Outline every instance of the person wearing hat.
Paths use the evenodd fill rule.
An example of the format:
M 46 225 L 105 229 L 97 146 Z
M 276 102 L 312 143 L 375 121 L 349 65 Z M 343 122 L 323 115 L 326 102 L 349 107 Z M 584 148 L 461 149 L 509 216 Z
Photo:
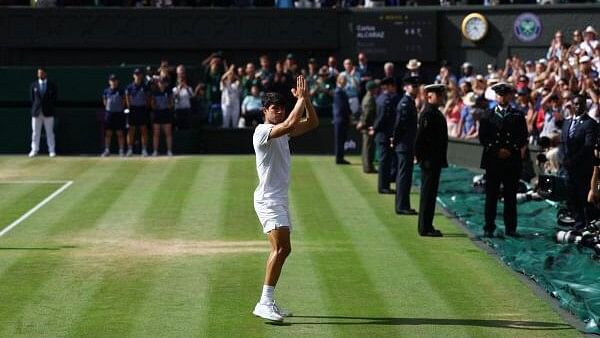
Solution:
M 592 81 L 596 81 L 598 78 L 598 72 L 592 69 L 592 58 L 586 55 L 583 55 L 579 60 L 579 68 L 578 79 L 582 80 L 583 79 L 592 79 Z
M 587 26 L 583 33 L 583 41 L 581 42 L 579 46 L 582 51 L 587 55 L 591 57 L 593 57 L 594 53 L 594 50 L 599 43 L 597 39 L 597 33 L 593 27 L 591 26 Z
M 332 111 L 333 97 L 334 88 L 329 81 L 329 74 L 327 66 L 323 65 L 319 70 L 317 74 L 318 76 L 316 80 L 311 84 L 310 91 L 311 101 L 316 109 L 319 116 L 328 116 L 332 115 Z
M 487 103 L 484 97 L 473 92 L 468 92 L 463 98 L 464 107 L 461 111 L 461 117 L 459 125 L 459 131 L 461 138 L 468 139 L 474 139 L 478 138 L 479 122 L 482 110 L 486 108 Z
M 566 173 L 567 199 L 567 205 L 575 219 L 575 228 L 580 230 L 586 226 L 591 219 L 591 206 L 588 204 L 587 199 L 595 163 L 594 148 L 598 135 L 597 124 L 586 112 L 586 98 L 582 95 L 576 95 L 573 99 L 574 116 L 565 121 L 562 127 L 561 139 L 559 151 L 563 160 L 563 167 Z
M 356 127 L 362 134 L 362 145 L 361 152 L 363 171 L 365 173 L 372 173 L 376 172 L 373 164 L 374 158 L 374 132 L 373 123 L 377 112 L 376 98 L 378 86 L 373 80 L 366 82 L 366 93 L 363 98 L 361 104 L 362 111 L 359 122 Z
M 153 151 L 152 156 L 158 156 L 158 152 L 161 128 L 165 135 L 167 148 L 167 156 L 173 156 L 172 147 L 173 144 L 172 139 L 172 131 L 173 115 L 172 111 L 174 106 L 172 91 L 168 90 L 168 82 L 163 79 L 161 79 L 158 84 L 158 89 L 151 95 L 151 105 L 153 112 L 153 116 L 152 120 L 153 126 Z
M 113 131 L 115 134 L 116 132 L 119 150 L 119 156 L 124 156 L 124 144 L 125 146 L 124 132 L 126 129 L 126 117 L 124 113 L 125 101 L 125 92 L 119 86 L 119 80 L 115 74 L 111 74 L 108 81 L 109 85 L 103 92 L 102 98 L 105 109 L 104 120 L 104 129 L 105 133 L 104 144 L 105 148 L 101 156 L 106 157 L 110 155 L 110 148 Z
M 133 147 L 135 143 L 135 137 L 137 129 L 139 128 L 141 141 L 141 153 L 143 157 L 148 156 L 147 148 L 148 138 L 148 126 L 150 122 L 150 113 L 148 109 L 150 96 L 150 90 L 144 83 L 144 75 L 140 68 L 136 68 L 133 73 L 133 82 L 127 86 L 125 93 L 126 105 L 129 111 L 128 118 L 128 123 L 129 127 L 128 131 L 127 140 L 128 150 L 126 155 L 130 157 L 133 153 Z
M 31 123 L 32 129 L 31 146 L 31 150 L 28 156 L 33 157 L 38 154 L 42 129 L 42 125 L 45 130 L 49 156 L 56 157 L 55 147 L 54 126 L 54 120 L 55 106 L 57 99 L 57 88 L 55 84 L 48 80 L 45 67 L 38 67 L 37 72 L 37 80 L 32 83 L 30 87 L 30 97 L 32 105 L 31 110 Z
M 418 232 L 420 236 L 442 237 L 442 233 L 433 226 L 433 220 L 440 177 L 441 173 L 441 169 L 447 167 L 448 130 L 445 117 L 438 108 L 444 104 L 445 90 L 445 86 L 441 84 L 432 84 L 424 87 L 427 97 L 427 101 L 423 110 L 419 116 L 415 147 L 415 156 L 421 169 L 421 176 L 420 199 L 418 222 Z
M 375 141 L 379 156 L 378 181 L 378 192 L 382 194 L 392 194 L 390 187 L 392 179 L 392 163 L 395 156 L 394 151 L 390 144 L 390 139 L 393 137 L 394 125 L 396 118 L 396 108 L 398 100 L 396 85 L 396 81 L 390 77 L 386 77 L 382 79 L 380 84 L 382 93 L 376 98 L 376 116 L 373 125 L 373 131 L 375 135 Z
M 407 73 L 407 77 L 418 77 L 420 76 L 420 72 L 421 62 L 417 59 L 410 59 L 407 64 L 406 67 L 408 71 Z
M 417 129 L 417 110 L 415 100 L 419 91 L 419 81 L 418 77 L 412 76 L 406 76 L 403 81 L 404 83 L 404 95 L 400 100 L 396 108 L 396 118 L 391 141 L 397 156 L 396 191 L 395 206 L 396 214 L 407 215 L 415 215 L 416 211 L 410 207 L 410 191 L 412 184 L 412 178 L 414 155 L 414 148 Z
M 481 167 L 486 172 L 485 201 L 485 214 L 484 237 L 493 237 L 496 226 L 495 222 L 498 198 L 500 194 L 500 185 L 503 184 L 505 234 L 512 237 L 517 237 L 517 220 L 516 195 L 526 149 L 528 136 L 526 122 L 523 113 L 509 106 L 515 89 L 509 83 L 498 83 L 491 88 L 496 94 L 497 106 L 484 112 L 480 120 L 479 139 L 484 149 L 482 154 Z

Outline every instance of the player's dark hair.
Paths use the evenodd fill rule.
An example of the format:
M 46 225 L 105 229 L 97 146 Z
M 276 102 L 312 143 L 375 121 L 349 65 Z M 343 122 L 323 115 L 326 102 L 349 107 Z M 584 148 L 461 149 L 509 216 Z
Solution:
M 267 108 L 271 106 L 272 105 L 284 107 L 284 99 L 282 95 L 278 93 L 274 92 L 266 92 L 262 97 L 262 104 L 263 108 Z

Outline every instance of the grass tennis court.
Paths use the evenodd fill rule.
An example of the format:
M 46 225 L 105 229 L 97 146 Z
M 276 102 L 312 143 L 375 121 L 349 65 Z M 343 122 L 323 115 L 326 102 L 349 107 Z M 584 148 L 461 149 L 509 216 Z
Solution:
M 292 235 L 293 252 L 286 265 L 275 295 L 279 303 L 295 312 L 283 325 L 269 325 L 250 314 L 260 294 L 268 246 L 253 209 L 252 196 L 257 181 L 253 156 L 214 156 L 136 159 L 74 157 L 51 159 L 0 156 L 0 230 L 60 188 L 64 184 L 47 182 L 73 180 L 73 184 L 0 238 L 0 337 L 127 337 L 572 337 L 581 335 L 563 321 L 547 302 L 537 297 L 532 290 L 493 257 L 481 250 L 450 220 L 438 214 L 435 223 L 447 236 L 441 239 L 417 237 L 415 216 L 397 217 L 393 211 L 393 196 L 376 194 L 376 175 L 363 175 L 360 166 L 335 166 L 331 157 L 293 156 L 290 206 L 294 228 Z

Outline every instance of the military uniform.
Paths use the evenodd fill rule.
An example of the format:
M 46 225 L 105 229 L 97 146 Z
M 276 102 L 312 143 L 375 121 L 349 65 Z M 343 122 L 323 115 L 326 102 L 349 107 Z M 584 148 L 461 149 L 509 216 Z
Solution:
M 437 107 L 427 104 L 419 116 L 417 133 L 415 147 L 415 155 L 420 166 L 421 170 L 421 179 L 420 200 L 418 222 L 418 231 L 420 235 L 428 235 L 436 233 L 436 229 L 433 226 L 433 220 L 440 177 L 441 173 L 441 169 L 448 166 L 447 159 L 448 135 L 446 120 L 444 116 Z M 431 89 L 443 91 L 444 86 L 440 86 L 441 89 Z
M 374 157 L 374 136 L 368 134 L 369 128 L 373 126 L 377 110 L 376 100 L 369 90 L 362 99 L 362 113 L 360 119 L 360 123 L 362 126 L 362 152 L 361 150 L 363 171 L 366 173 L 376 172 L 373 165 Z
M 392 157 L 396 156 L 390 145 L 390 139 L 393 135 L 394 125 L 396 117 L 395 109 L 398 101 L 398 96 L 396 93 L 384 92 L 376 98 L 376 117 L 373 125 L 375 132 L 375 142 L 379 152 L 378 187 L 380 193 L 390 190 Z
M 414 148 L 417 129 L 417 110 L 414 99 L 408 95 L 404 95 L 399 102 L 396 109 L 397 113 L 393 131 L 394 147 L 397 159 L 396 190 L 395 208 L 396 212 L 401 214 L 408 213 L 415 214 L 414 210 L 411 209 L 410 200 L 410 191 L 412 184 L 412 179 L 414 155 Z
M 483 113 L 480 122 L 479 139 L 484 148 L 480 167 L 486 171 L 485 200 L 485 222 L 484 229 L 486 236 L 492 236 L 496 227 L 495 222 L 498 198 L 500 193 L 500 185 L 503 184 L 504 210 L 504 219 L 506 235 L 516 235 L 517 222 L 516 196 L 520 174 L 522 169 L 521 149 L 527 145 L 527 139 L 528 135 L 525 118 L 521 112 L 509 106 L 503 108 L 498 106 Z M 500 148 L 510 151 L 510 156 L 504 160 L 499 157 Z M 493 86 L 499 88 L 494 91 L 503 93 L 501 84 Z

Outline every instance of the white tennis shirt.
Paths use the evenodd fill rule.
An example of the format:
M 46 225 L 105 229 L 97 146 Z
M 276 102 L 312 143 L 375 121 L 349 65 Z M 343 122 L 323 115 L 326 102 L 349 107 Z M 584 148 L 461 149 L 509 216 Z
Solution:
M 253 137 L 253 145 L 256 155 L 256 166 L 259 179 L 259 183 L 254 193 L 254 198 L 255 202 L 264 202 L 283 203 L 287 205 L 288 198 L 289 175 L 291 160 L 289 145 L 289 135 L 285 135 L 278 138 L 269 139 L 269 135 L 274 125 L 270 124 L 259 124 L 256 128 Z

